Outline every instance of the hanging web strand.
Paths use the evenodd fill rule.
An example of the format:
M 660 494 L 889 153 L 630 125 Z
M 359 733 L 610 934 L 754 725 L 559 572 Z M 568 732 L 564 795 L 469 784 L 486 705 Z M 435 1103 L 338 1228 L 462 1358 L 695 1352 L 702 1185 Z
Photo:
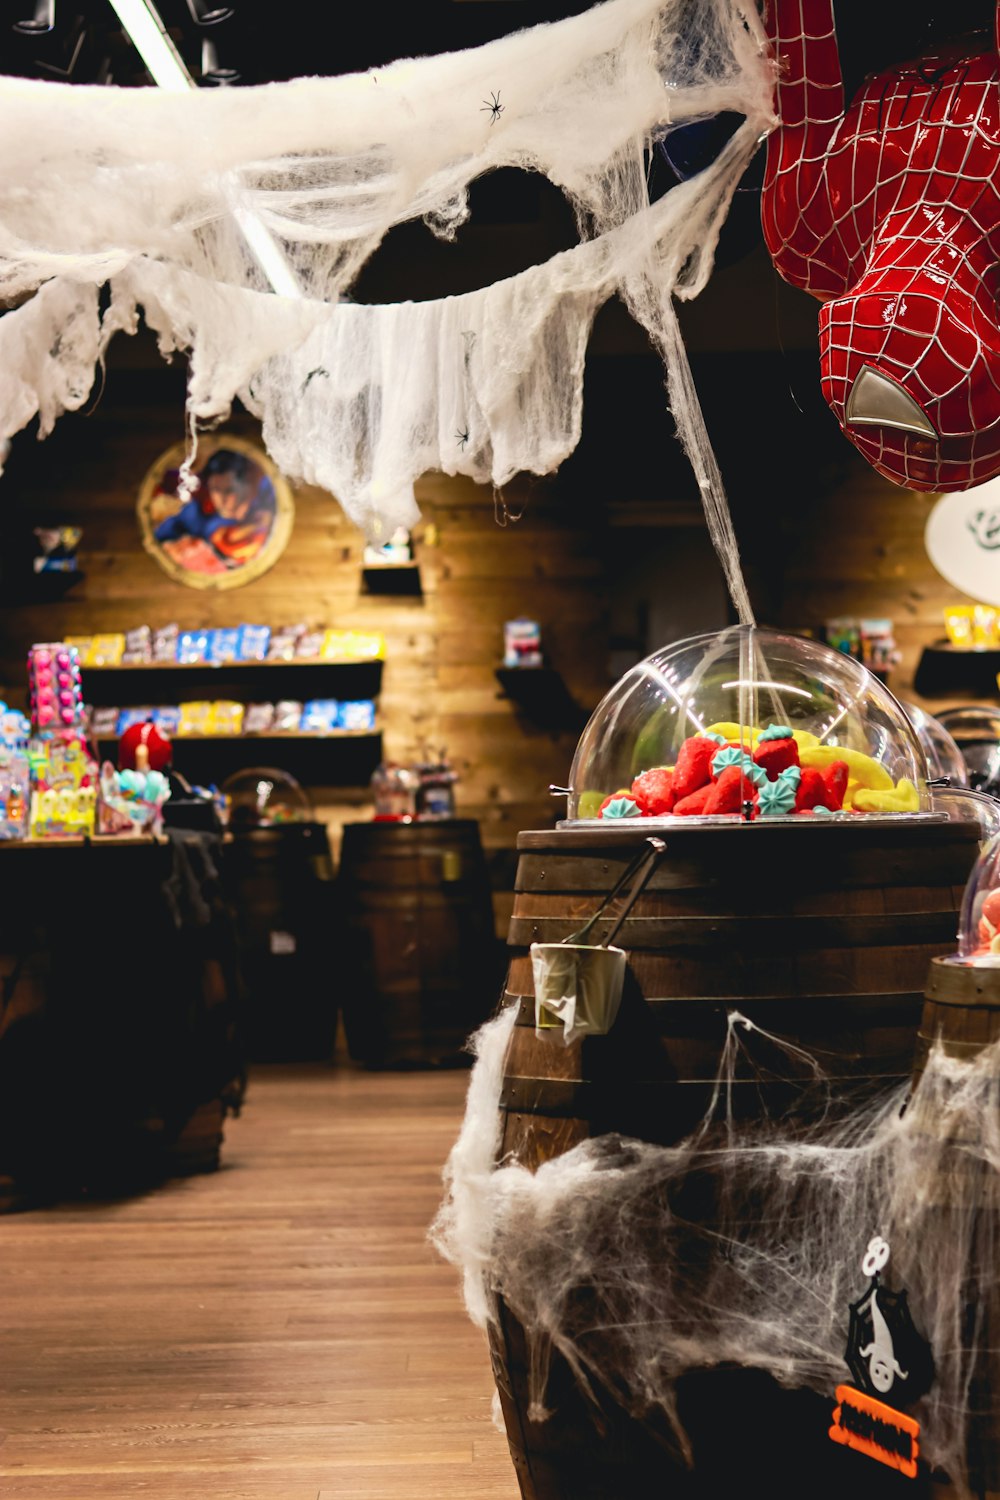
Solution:
M 709 275 L 718 232 L 739 177 L 772 122 L 772 69 L 755 6 L 748 0 L 607 0 L 582 14 L 460 53 L 396 63 L 373 74 L 180 95 L 0 79 L 0 299 L 32 299 L 0 319 L 0 438 L 40 416 L 40 431 L 86 399 L 93 370 L 115 331 L 133 332 L 144 317 L 165 355 L 182 350 L 190 359 L 188 414 L 199 426 L 223 421 L 237 397 L 260 417 L 269 453 L 287 474 L 328 488 L 366 532 L 385 534 L 416 519 L 413 482 L 433 469 L 499 489 L 518 472 L 551 474 L 574 448 L 580 436 L 584 355 L 594 315 L 606 298 L 619 293 L 665 359 L 672 412 L 692 459 L 741 620 L 750 618 L 719 483 L 677 330 L 670 299 L 697 295 Z M 344 300 L 360 269 L 393 226 L 422 216 L 436 234 L 452 238 L 467 216 L 469 184 L 501 166 L 542 173 L 566 195 L 578 219 L 581 243 L 540 266 L 465 296 L 368 308 Z M 726 111 L 744 121 L 715 162 L 650 206 L 644 167 L 656 138 L 676 126 Z M 276 296 L 239 226 L 257 224 L 286 263 L 300 297 Z M 103 315 L 94 293 L 110 288 Z

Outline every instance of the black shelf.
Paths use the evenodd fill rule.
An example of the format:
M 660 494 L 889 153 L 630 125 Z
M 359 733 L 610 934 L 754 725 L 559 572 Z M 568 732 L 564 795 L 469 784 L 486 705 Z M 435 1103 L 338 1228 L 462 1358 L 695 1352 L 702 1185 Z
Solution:
M 365 592 L 374 595 L 422 596 L 422 583 L 419 564 L 415 562 L 403 563 L 366 564 L 361 571 Z
M 497 667 L 494 673 L 506 696 L 538 726 L 557 732 L 580 732 L 590 717 L 589 711 L 577 703 L 570 693 L 561 674 L 554 667 L 543 666 L 516 668 Z
M 86 666 L 81 669 L 84 699 L 93 706 L 156 706 L 205 697 L 250 702 L 304 701 L 321 697 L 348 699 L 377 699 L 380 693 L 383 662 L 379 659 L 347 661 L 305 660 L 214 663 L 140 663 L 112 666 Z
M 290 773 L 307 786 L 365 787 L 383 757 L 382 732 L 378 729 L 371 731 L 343 731 L 324 734 L 302 732 L 244 735 L 213 735 L 173 737 L 173 767 L 184 777 L 195 784 L 221 784 L 229 775 L 245 767 L 271 766 Z M 101 759 L 116 759 L 117 737 L 99 737 L 95 744 Z
M 914 689 L 921 697 L 936 698 L 966 694 L 994 702 L 1000 695 L 997 678 L 1000 667 L 1000 649 L 958 649 L 943 640 L 924 648 L 914 678 Z

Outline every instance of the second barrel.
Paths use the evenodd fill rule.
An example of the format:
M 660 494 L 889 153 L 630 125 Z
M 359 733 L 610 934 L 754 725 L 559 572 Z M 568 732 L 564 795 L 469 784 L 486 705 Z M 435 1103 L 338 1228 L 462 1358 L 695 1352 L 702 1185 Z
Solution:
M 463 1041 L 491 1014 L 502 969 L 502 952 L 495 937 L 489 876 L 476 820 L 452 819 L 430 822 L 353 824 L 345 826 L 338 882 L 338 904 L 343 942 L 343 1015 L 350 1056 L 370 1067 L 438 1066 L 463 1061 Z

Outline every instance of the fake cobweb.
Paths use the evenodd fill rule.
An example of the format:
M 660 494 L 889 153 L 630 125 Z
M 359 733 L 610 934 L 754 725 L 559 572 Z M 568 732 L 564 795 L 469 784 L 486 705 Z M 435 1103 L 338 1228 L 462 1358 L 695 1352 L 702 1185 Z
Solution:
M 563 1357 L 586 1392 L 601 1386 L 637 1417 L 659 1410 L 673 1427 L 681 1453 L 688 1449 L 676 1406 L 677 1381 L 688 1371 L 730 1364 L 767 1372 L 785 1387 L 811 1389 L 832 1399 L 838 1384 L 852 1381 L 845 1360 L 850 1305 L 866 1288 L 860 1269 L 868 1240 L 880 1234 L 892 1247 L 887 1284 L 906 1287 L 915 1326 L 930 1343 L 935 1367 L 934 1384 L 910 1413 L 919 1420 L 921 1454 L 965 1490 L 975 1391 L 1000 1389 L 1000 1350 L 989 1347 L 998 1309 L 997 1232 L 1000 1221 L 1000 1043 L 959 1061 L 933 1048 L 919 1082 L 837 1109 L 818 1063 L 733 1013 L 712 1104 L 701 1126 L 676 1146 L 662 1147 L 613 1134 L 594 1137 L 532 1172 L 512 1161 L 496 1164 L 500 1141 L 500 1087 L 516 1006 L 479 1031 L 465 1119 L 445 1172 L 447 1195 L 432 1232 L 438 1248 L 463 1271 L 466 1304 L 474 1321 L 485 1328 L 500 1296 L 528 1332 L 532 1420 L 545 1420 L 547 1378 L 552 1351 Z M 813 1113 L 795 1123 L 761 1113 L 741 1122 L 731 1108 L 734 1081 L 748 1061 L 756 1078 L 781 1065 L 809 1078 Z M 692 1191 L 702 1210 L 690 1213 Z
M 221 421 L 237 396 L 262 420 L 265 443 L 279 468 L 333 491 L 353 518 L 375 534 L 414 519 L 413 480 L 431 468 L 499 486 L 519 471 L 550 473 L 575 446 L 580 433 L 584 350 L 597 307 L 617 291 L 665 358 L 673 412 L 704 491 L 716 480 L 671 302 L 696 295 L 708 277 L 718 231 L 740 174 L 773 121 L 767 44 L 750 0 L 609 0 L 576 17 L 517 33 L 477 49 L 394 64 L 369 74 L 185 94 L 0 79 L 0 302 L 31 298 L 0 319 L 0 436 L 9 436 L 38 413 L 43 436 L 61 411 L 82 406 L 110 335 L 135 329 L 140 308 L 165 352 L 190 353 L 189 416 L 203 425 Z M 392 226 L 421 216 L 438 235 L 453 237 L 467 216 L 469 183 L 502 166 L 543 173 L 564 192 L 576 211 L 582 241 L 545 263 L 471 294 L 426 302 L 366 307 L 343 301 L 359 271 Z M 711 166 L 651 204 L 645 171 L 653 142 L 674 127 L 727 111 L 744 121 Z M 273 292 L 275 257 L 288 295 Z

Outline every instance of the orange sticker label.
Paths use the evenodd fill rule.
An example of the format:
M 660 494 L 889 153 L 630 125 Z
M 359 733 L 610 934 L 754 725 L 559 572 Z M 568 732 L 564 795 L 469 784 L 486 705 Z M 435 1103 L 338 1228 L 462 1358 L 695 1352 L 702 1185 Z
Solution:
M 848 1385 L 839 1385 L 835 1391 L 838 1404 L 833 1413 L 833 1424 L 828 1432 L 831 1439 L 899 1471 L 908 1477 L 915 1478 L 917 1474 L 919 1424 L 910 1417 Z

